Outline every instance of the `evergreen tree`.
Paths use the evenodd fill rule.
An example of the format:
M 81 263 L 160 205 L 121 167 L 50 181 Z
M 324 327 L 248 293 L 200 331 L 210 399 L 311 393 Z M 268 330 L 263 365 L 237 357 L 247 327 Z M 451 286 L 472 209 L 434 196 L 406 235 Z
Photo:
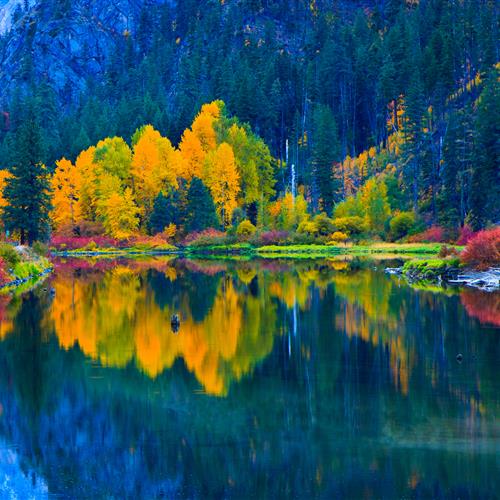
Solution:
M 447 227 L 455 229 L 459 226 L 463 225 L 468 205 L 467 195 L 470 182 L 470 173 L 473 163 L 474 143 L 473 145 L 474 133 L 471 122 L 472 114 L 472 109 L 468 106 L 463 109 L 454 110 L 449 116 L 447 131 L 444 141 L 444 149 L 442 174 L 442 190 L 440 198 L 441 206 L 440 215 L 441 223 Z
M 4 195 L 7 205 L 3 211 L 3 220 L 7 230 L 19 232 L 21 245 L 27 241 L 30 246 L 34 241 L 47 237 L 49 230 L 49 212 L 51 208 L 49 190 L 49 179 L 48 172 L 42 161 L 44 154 L 44 148 L 40 126 L 31 107 L 27 118 L 20 126 L 16 132 L 15 139 L 15 147 L 14 164 L 11 170 L 12 177 L 7 180 Z
M 161 191 L 155 199 L 153 209 L 149 221 L 149 229 L 152 234 L 156 234 L 162 231 L 176 219 L 175 212 L 175 208 L 172 200 L 172 196 L 165 196 Z
M 406 107 L 405 112 L 403 130 L 404 141 L 403 154 L 403 173 L 405 189 L 409 195 L 415 212 L 418 210 L 419 190 L 420 189 L 423 138 L 423 118 L 425 110 L 423 87 L 418 73 L 415 71 L 411 81 L 405 102 Z
M 500 223 L 500 168 L 499 163 L 500 133 L 500 106 L 498 74 L 498 70 L 494 70 L 489 75 L 479 99 L 476 121 L 476 130 L 477 138 L 471 183 L 470 212 L 470 221 L 473 229 L 480 229 L 488 223 Z
M 328 106 L 321 105 L 316 108 L 314 115 L 314 122 L 315 140 L 313 144 L 312 161 L 313 177 L 315 196 L 319 195 L 321 202 L 321 209 L 328 214 L 332 213 L 334 202 L 338 200 L 339 186 L 336 185 L 333 173 L 333 163 L 340 160 L 339 147 L 339 143 L 336 123 L 332 111 Z
M 199 231 L 212 227 L 218 227 L 219 225 L 214 203 L 209 191 L 200 178 L 194 177 L 191 182 L 187 195 L 187 206 L 186 229 L 188 232 Z

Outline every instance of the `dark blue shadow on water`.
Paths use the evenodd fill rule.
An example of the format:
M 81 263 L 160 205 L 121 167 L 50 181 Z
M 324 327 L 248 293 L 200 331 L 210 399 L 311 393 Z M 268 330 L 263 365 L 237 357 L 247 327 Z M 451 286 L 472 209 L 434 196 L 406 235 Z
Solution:
M 156 261 L 150 265 L 121 263 L 95 268 L 72 262 L 59 265 L 50 285 L 57 291 L 53 297 L 42 289 L 2 302 L 0 356 L 0 497 L 8 498 L 225 498 L 495 498 L 498 494 L 499 327 L 497 323 L 500 299 L 467 292 L 414 289 L 372 266 L 332 263 L 205 263 Z M 169 319 L 175 311 L 182 317 L 178 334 L 170 332 Z M 456 362 L 457 352 L 463 353 L 463 363 Z

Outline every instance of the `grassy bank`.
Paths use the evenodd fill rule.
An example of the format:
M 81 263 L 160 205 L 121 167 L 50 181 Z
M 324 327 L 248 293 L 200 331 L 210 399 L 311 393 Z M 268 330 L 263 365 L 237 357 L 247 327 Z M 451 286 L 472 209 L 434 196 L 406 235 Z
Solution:
M 247 255 L 269 259 L 278 258 L 292 258 L 296 259 L 303 258 L 321 258 L 340 255 L 379 256 L 385 255 L 398 256 L 420 256 L 424 257 L 437 256 L 441 249 L 442 244 L 400 244 L 378 243 L 362 245 L 347 244 L 329 245 L 310 244 L 306 245 L 270 245 L 257 247 L 243 243 L 231 245 L 222 245 L 187 247 L 182 251 L 191 255 Z
M 452 277 L 456 275 L 462 267 L 458 258 L 454 257 L 455 258 L 447 258 L 443 259 L 439 258 L 427 259 L 413 259 L 405 263 L 402 269 L 403 274 L 410 278 L 417 280 L 431 280 L 444 279 L 448 277 Z
M 322 257 L 332 255 L 350 254 L 355 255 L 405 254 L 412 255 L 437 255 L 441 248 L 442 244 L 403 244 L 376 243 L 364 245 L 346 245 L 342 244 L 336 245 L 301 245 L 279 246 L 275 245 L 256 248 L 256 253 L 261 256 L 268 258 L 277 257 L 295 257 L 299 256 L 314 257 Z
M 420 256 L 424 257 L 437 256 L 443 245 L 434 243 L 412 243 L 399 244 L 395 243 L 378 243 L 359 245 L 350 244 L 328 245 L 313 244 L 301 245 L 271 245 L 256 247 L 248 243 L 234 243 L 236 244 L 220 245 L 190 246 L 178 247 L 171 245 L 154 246 L 146 245 L 138 245 L 126 248 L 106 247 L 86 247 L 79 249 L 52 251 L 54 255 L 63 256 L 116 256 L 141 255 L 178 254 L 190 256 L 228 256 L 243 255 L 251 257 L 259 257 L 268 259 L 279 258 L 321 258 L 338 255 L 375 255 L 380 256 L 384 255 L 399 256 Z
M 179 253 L 179 249 L 173 245 L 169 245 L 161 248 L 153 247 L 135 247 L 121 248 L 109 247 L 90 249 L 58 250 L 51 251 L 52 255 L 67 257 L 76 256 L 89 257 L 98 256 L 121 257 L 143 255 L 170 255 Z
M 52 269 L 52 264 L 48 258 L 38 254 L 30 248 L 22 246 L 16 247 L 3 243 L 0 247 L 0 287 L 3 291 L 8 290 L 16 289 L 20 287 L 24 288 L 28 288 L 50 272 Z

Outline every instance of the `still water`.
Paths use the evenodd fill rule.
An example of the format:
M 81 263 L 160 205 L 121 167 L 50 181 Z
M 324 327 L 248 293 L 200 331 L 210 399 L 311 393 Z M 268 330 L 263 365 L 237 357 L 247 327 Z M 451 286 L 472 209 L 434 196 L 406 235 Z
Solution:
M 22 296 L 0 298 L 0 498 L 463 498 L 496 498 L 500 490 L 499 408 L 500 296 L 471 290 L 412 288 L 397 277 L 384 274 L 382 263 L 357 261 L 287 262 L 234 262 L 171 260 L 164 258 L 141 261 L 59 261 L 50 280 Z M 181 327 L 175 332 L 169 319 L 179 313 Z

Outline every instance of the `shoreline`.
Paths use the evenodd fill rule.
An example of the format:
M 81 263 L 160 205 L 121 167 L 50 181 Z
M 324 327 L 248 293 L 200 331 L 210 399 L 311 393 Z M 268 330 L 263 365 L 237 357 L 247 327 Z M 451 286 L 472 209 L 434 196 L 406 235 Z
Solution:
M 500 290 L 500 267 L 493 267 L 483 270 L 478 270 L 462 266 L 457 259 L 453 259 L 449 260 L 445 259 L 420 260 L 414 259 L 397 268 L 386 268 L 385 271 L 388 274 L 403 276 L 410 285 L 424 282 L 454 286 L 465 286 L 488 292 L 495 292 Z
M 416 256 L 420 255 L 431 256 L 437 256 L 442 245 L 434 243 L 425 244 L 399 244 L 379 243 L 363 245 L 329 245 L 315 244 L 293 245 L 276 245 L 254 246 L 247 243 L 239 243 L 230 245 L 217 245 L 194 247 L 190 246 L 167 249 L 106 248 L 90 250 L 81 249 L 52 251 L 51 255 L 58 257 L 101 257 L 110 256 L 114 257 L 167 255 L 196 256 L 246 256 L 260 258 L 320 258 L 343 255 L 368 255 L 387 254 Z
M 0 285 L 0 293 L 12 292 L 16 291 L 24 285 L 30 283 L 34 286 L 36 286 L 42 282 L 43 282 L 46 277 L 51 274 L 54 268 L 51 266 L 44 269 L 38 274 L 33 274 L 29 276 L 22 278 L 17 278 L 2 285 Z

